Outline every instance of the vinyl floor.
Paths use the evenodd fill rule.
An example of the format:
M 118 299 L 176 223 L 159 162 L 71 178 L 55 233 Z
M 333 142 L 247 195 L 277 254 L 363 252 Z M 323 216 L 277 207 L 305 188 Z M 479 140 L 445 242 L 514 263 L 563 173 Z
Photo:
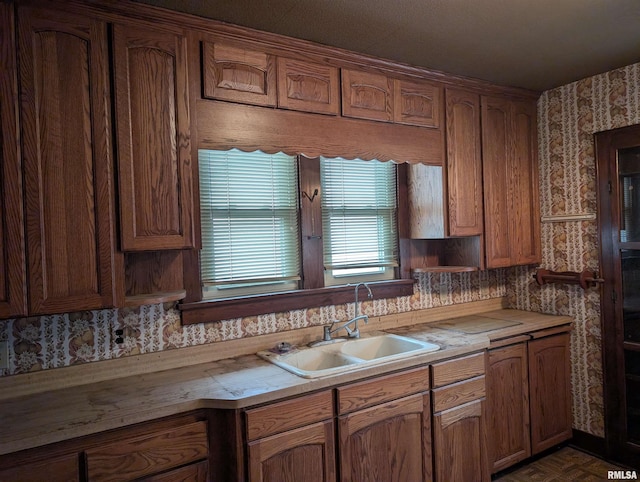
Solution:
M 499 475 L 493 482 L 529 482 L 533 481 L 548 482 L 567 482 L 571 481 L 590 482 L 608 481 L 608 470 L 625 470 L 591 455 L 567 446 L 559 450 L 508 473 Z

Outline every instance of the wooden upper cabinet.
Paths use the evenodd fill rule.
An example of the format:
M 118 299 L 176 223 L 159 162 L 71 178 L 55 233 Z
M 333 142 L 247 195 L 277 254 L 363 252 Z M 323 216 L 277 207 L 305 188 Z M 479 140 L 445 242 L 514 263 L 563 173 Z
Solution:
M 0 319 L 15 316 L 23 316 L 27 314 L 24 230 L 24 217 L 22 203 L 22 181 L 18 118 L 18 94 L 15 50 L 15 34 L 13 5 L 9 3 L 0 3 L 0 126 L 2 134 L 0 138 Z
M 125 251 L 174 249 L 192 247 L 194 242 L 189 106 L 187 82 L 186 40 L 183 34 L 149 29 L 135 24 L 116 24 L 113 29 L 115 90 L 117 129 L 120 206 L 121 247 Z
M 448 195 L 448 224 L 450 236 L 469 236 L 483 234 L 483 201 L 480 114 L 480 100 L 479 95 L 459 90 L 447 89 L 446 94 L 447 179 Z
M 393 110 L 395 123 L 407 124 L 435 128 L 439 128 L 442 122 L 442 87 L 424 82 L 411 81 L 396 79 L 394 81 L 394 98 L 395 104 Z
M 335 115 L 339 113 L 340 100 L 339 95 L 339 73 L 336 67 L 329 66 L 303 61 L 284 58 L 277 58 L 278 84 L 278 107 L 295 110 L 318 113 Z
M 342 115 L 349 117 L 390 122 L 394 120 L 394 91 L 393 80 L 382 74 L 373 73 L 347 69 L 342 69 Z
M 482 97 L 482 138 L 486 259 L 488 268 L 537 263 L 541 261 L 541 253 L 539 216 L 536 124 L 536 108 L 534 102 L 514 101 L 504 98 Z
M 276 106 L 277 102 L 276 77 L 276 58 L 272 55 L 252 49 L 223 43 L 204 41 L 202 45 L 203 59 L 203 81 L 204 97 L 265 106 Z
M 114 294 L 114 267 L 112 159 L 107 31 L 104 23 L 92 18 L 50 10 L 18 7 L 24 176 L 28 256 L 29 300 L 30 313 L 37 314 L 76 311 L 112 306 Z

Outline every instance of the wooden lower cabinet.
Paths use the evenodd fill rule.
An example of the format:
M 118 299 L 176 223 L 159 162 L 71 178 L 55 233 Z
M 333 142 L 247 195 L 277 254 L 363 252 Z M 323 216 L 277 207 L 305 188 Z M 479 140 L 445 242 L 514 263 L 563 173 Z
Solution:
M 488 350 L 488 366 L 487 383 L 488 415 L 487 432 L 490 445 L 490 461 L 493 474 L 567 440 L 572 437 L 572 423 L 570 381 L 569 326 L 560 328 L 565 332 L 557 333 L 558 329 L 529 334 L 535 339 L 528 341 L 515 340 L 510 346 L 508 338 L 500 343 L 506 345 Z
M 490 459 L 492 474 L 529 457 L 531 453 L 529 418 L 529 392 L 527 344 L 522 342 L 512 345 L 488 350 L 487 397 L 489 401 L 487 426 L 490 445 Z
M 359 481 L 404 481 L 409 482 L 431 480 L 430 408 L 428 392 L 403 398 L 341 416 L 338 423 L 339 435 L 340 473 L 342 482 Z
M 70 453 L 59 457 L 55 457 L 37 462 L 29 462 L 18 466 L 5 469 L 0 469 L 0 481 L 5 482 L 67 482 L 80 481 L 79 456 L 75 453 Z

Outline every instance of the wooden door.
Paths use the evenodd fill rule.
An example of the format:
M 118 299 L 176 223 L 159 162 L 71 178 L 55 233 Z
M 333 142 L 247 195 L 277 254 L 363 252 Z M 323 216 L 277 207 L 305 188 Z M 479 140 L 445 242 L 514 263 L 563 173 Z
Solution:
M 640 457 L 640 221 L 637 209 L 640 203 L 640 124 L 596 134 L 599 236 L 601 276 L 604 280 L 601 297 L 604 382 L 606 451 L 609 459 L 635 466 Z
M 393 110 L 395 123 L 414 125 L 439 129 L 442 124 L 442 87 L 422 81 L 410 81 L 398 79 L 394 79 L 393 83 L 394 91 L 394 103 Z
M 502 470 L 530 456 L 531 452 L 529 418 L 529 393 L 527 344 L 523 342 L 519 344 L 488 350 L 487 398 L 487 438 L 490 444 L 489 458 L 492 473 Z
M 572 416 L 571 409 L 569 332 L 530 341 L 528 346 L 531 429 L 531 450 L 534 455 L 572 437 Z
M 70 454 L 33 462 L 6 469 L 0 469 L 0 480 L 4 482 L 73 482 L 80 481 L 79 455 L 76 453 Z
M 537 118 L 535 102 L 529 101 L 512 102 L 513 133 L 512 142 L 514 149 L 513 161 L 511 169 L 510 178 L 513 184 L 512 193 L 512 236 L 511 243 L 512 247 L 513 264 L 519 265 L 541 263 L 540 212 L 538 166 L 537 157 Z
M 512 262 L 510 227 L 510 189 L 511 149 L 509 148 L 511 128 L 510 117 L 510 104 L 508 100 L 498 98 L 482 97 L 482 146 L 484 202 L 485 244 L 486 262 L 487 268 L 493 268 L 510 266 Z
M 466 482 L 489 481 L 490 477 L 487 462 L 487 447 L 485 442 L 484 423 L 484 399 L 480 399 L 433 415 L 433 426 L 434 480 L 438 482 Z
M 393 80 L 381 74 L 346 69 L 342 69 L 342 116 L 391 122 L 394 117 L 394 97 Z
M 52 10 L 20 7 L 18 11 L 24 176 L 28 257 L 29 309 L 31 314 L 39 314 L 85 310 L 112 306 L 114 295 L 114 267 L 112 159 L 108 57 L 106 24 L 96 19 Z
M 14 6 L 10 3 L 0 3 L 0 126 L 2 134 L 0 140 L 0 319 L 16 316 L 23 316 L 27 315 L 24 229 L 24 218 L 22 202 L 22 174 L 18 119 L 18 96 L 16 55 Z
M 254 482 L 327 482 L 336 480 L 334 441 L 334 425 L 332 420 L 326 420 L 250 442 L 248 448 L 249 481 Z
M 483 234 L 483 200 L 480 113 L 480 99 L 477 94 L 451 89 L 446 89 L 447 150 L 448 224 L 448 236 L 470 236 Z
M 339 113 L 340 104 L 339 91 L 339 74 L 337 68 L 305 61 L 295 60 L 281 57 L 277 59 L 278 97 L 278 107 L 309 112 L 335 115 Z
M 149 29 L 135 24 L 114 25 L 114 64 L 117 125 L 121 242 L 123 251 L 175 249 L 193 247 L 193 213 L 189 110 L 187 79 L 186 39 L 182 34 Z
M 340 473 L 342 482 L 360 481 L 365 482 L 388 481 L 401 482 L 431 481 L 430 407 L 428 394 L 417 394 L 345 415 L 339 418 L 339 435 Z

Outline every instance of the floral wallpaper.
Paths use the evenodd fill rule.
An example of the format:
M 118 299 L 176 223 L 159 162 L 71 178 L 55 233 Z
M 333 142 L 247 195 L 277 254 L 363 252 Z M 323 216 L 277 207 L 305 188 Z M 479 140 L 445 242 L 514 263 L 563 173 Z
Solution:
M 542 267 L 558 271 L 597 270 L 599 252 L 596 213 L 596 178 L 594 133 L 640 123 L 640 63 L 581 80 L 543 93 L 538 102 L 538 122 L 543 256 Z M 600 437 L 604 435 L 603 381 L 601 352 L 600 299 L 598 287 L 583 290 L 576 285 L 549 284 L 539 288 L 532 280 L 533 270 L 518 267 L 515 271 L 514 285 L 510 292 L 512 306 L 520 309 L 573 316 L 575 320 L 571 341 L 573 406 L 573 427 Z M 561 219 L 566 215 L 580 215 L 579 219 L 568 221 Z
M 9 347 L 9 370 L 0 370 L 0 376 L 4 376 L 159 351 L 284 331 L 327 323 L 335 319 L 346 319 L 353 314 L 353 304 L 321 307 L 185 326 L 181 325 L 179 312 L 172 303 L 131 308 L 92 311 L 0 321 L 0 340 L 7 340 Z M 361 310 L 371 316 L 376 316 L 506 296 L 508 276 L 506 269 L 481 272 L 453 274 L 449 273 L 419 274 L 413 296 L 390 299 L 377 299 L 361 302 Z M 123 330 L 122 341 L 117 340 L 116 330 Z
M 542 266 L 557 271 L 598 270 L 598 248 L 596 206 L 594 132 L 640 123 L 640 63 L 579 81 L 543 93 L 538 102 L 538 122 L 543 254 Z M 0 341 L 7 340 L 9 347 L 9 369 L 0 371 L 0 377 L 46 369 L 240 338 L 322 324 L 332 319 L 347 317 L 352 305 L 329 306 L 181 327 L 178 311 L 173 304 L 143 306 L 133 309 L 104 310 L 20 319 L 0 320 Z M 412 296 L 386 300 L 363 301 L 362 310 L 372 316 L 377 316 L 508 295 L 512 308 L 573 316 L 576 321 L 571 340 L 572 379 L 574 428 L 599 436 L 604 436 L 604 422 L 599 295 L 597 288 L 583 290 L 575 285 L 551 284 L 539 287 L 533 279 L 534 270 L 530 266 L 473 273 L 442 273 L 420 274 Z M 116 329 L 123 329 L 122 343 L 116 343 Z M 566 215 L 579 215 L 578 220 L 561 219 Z

